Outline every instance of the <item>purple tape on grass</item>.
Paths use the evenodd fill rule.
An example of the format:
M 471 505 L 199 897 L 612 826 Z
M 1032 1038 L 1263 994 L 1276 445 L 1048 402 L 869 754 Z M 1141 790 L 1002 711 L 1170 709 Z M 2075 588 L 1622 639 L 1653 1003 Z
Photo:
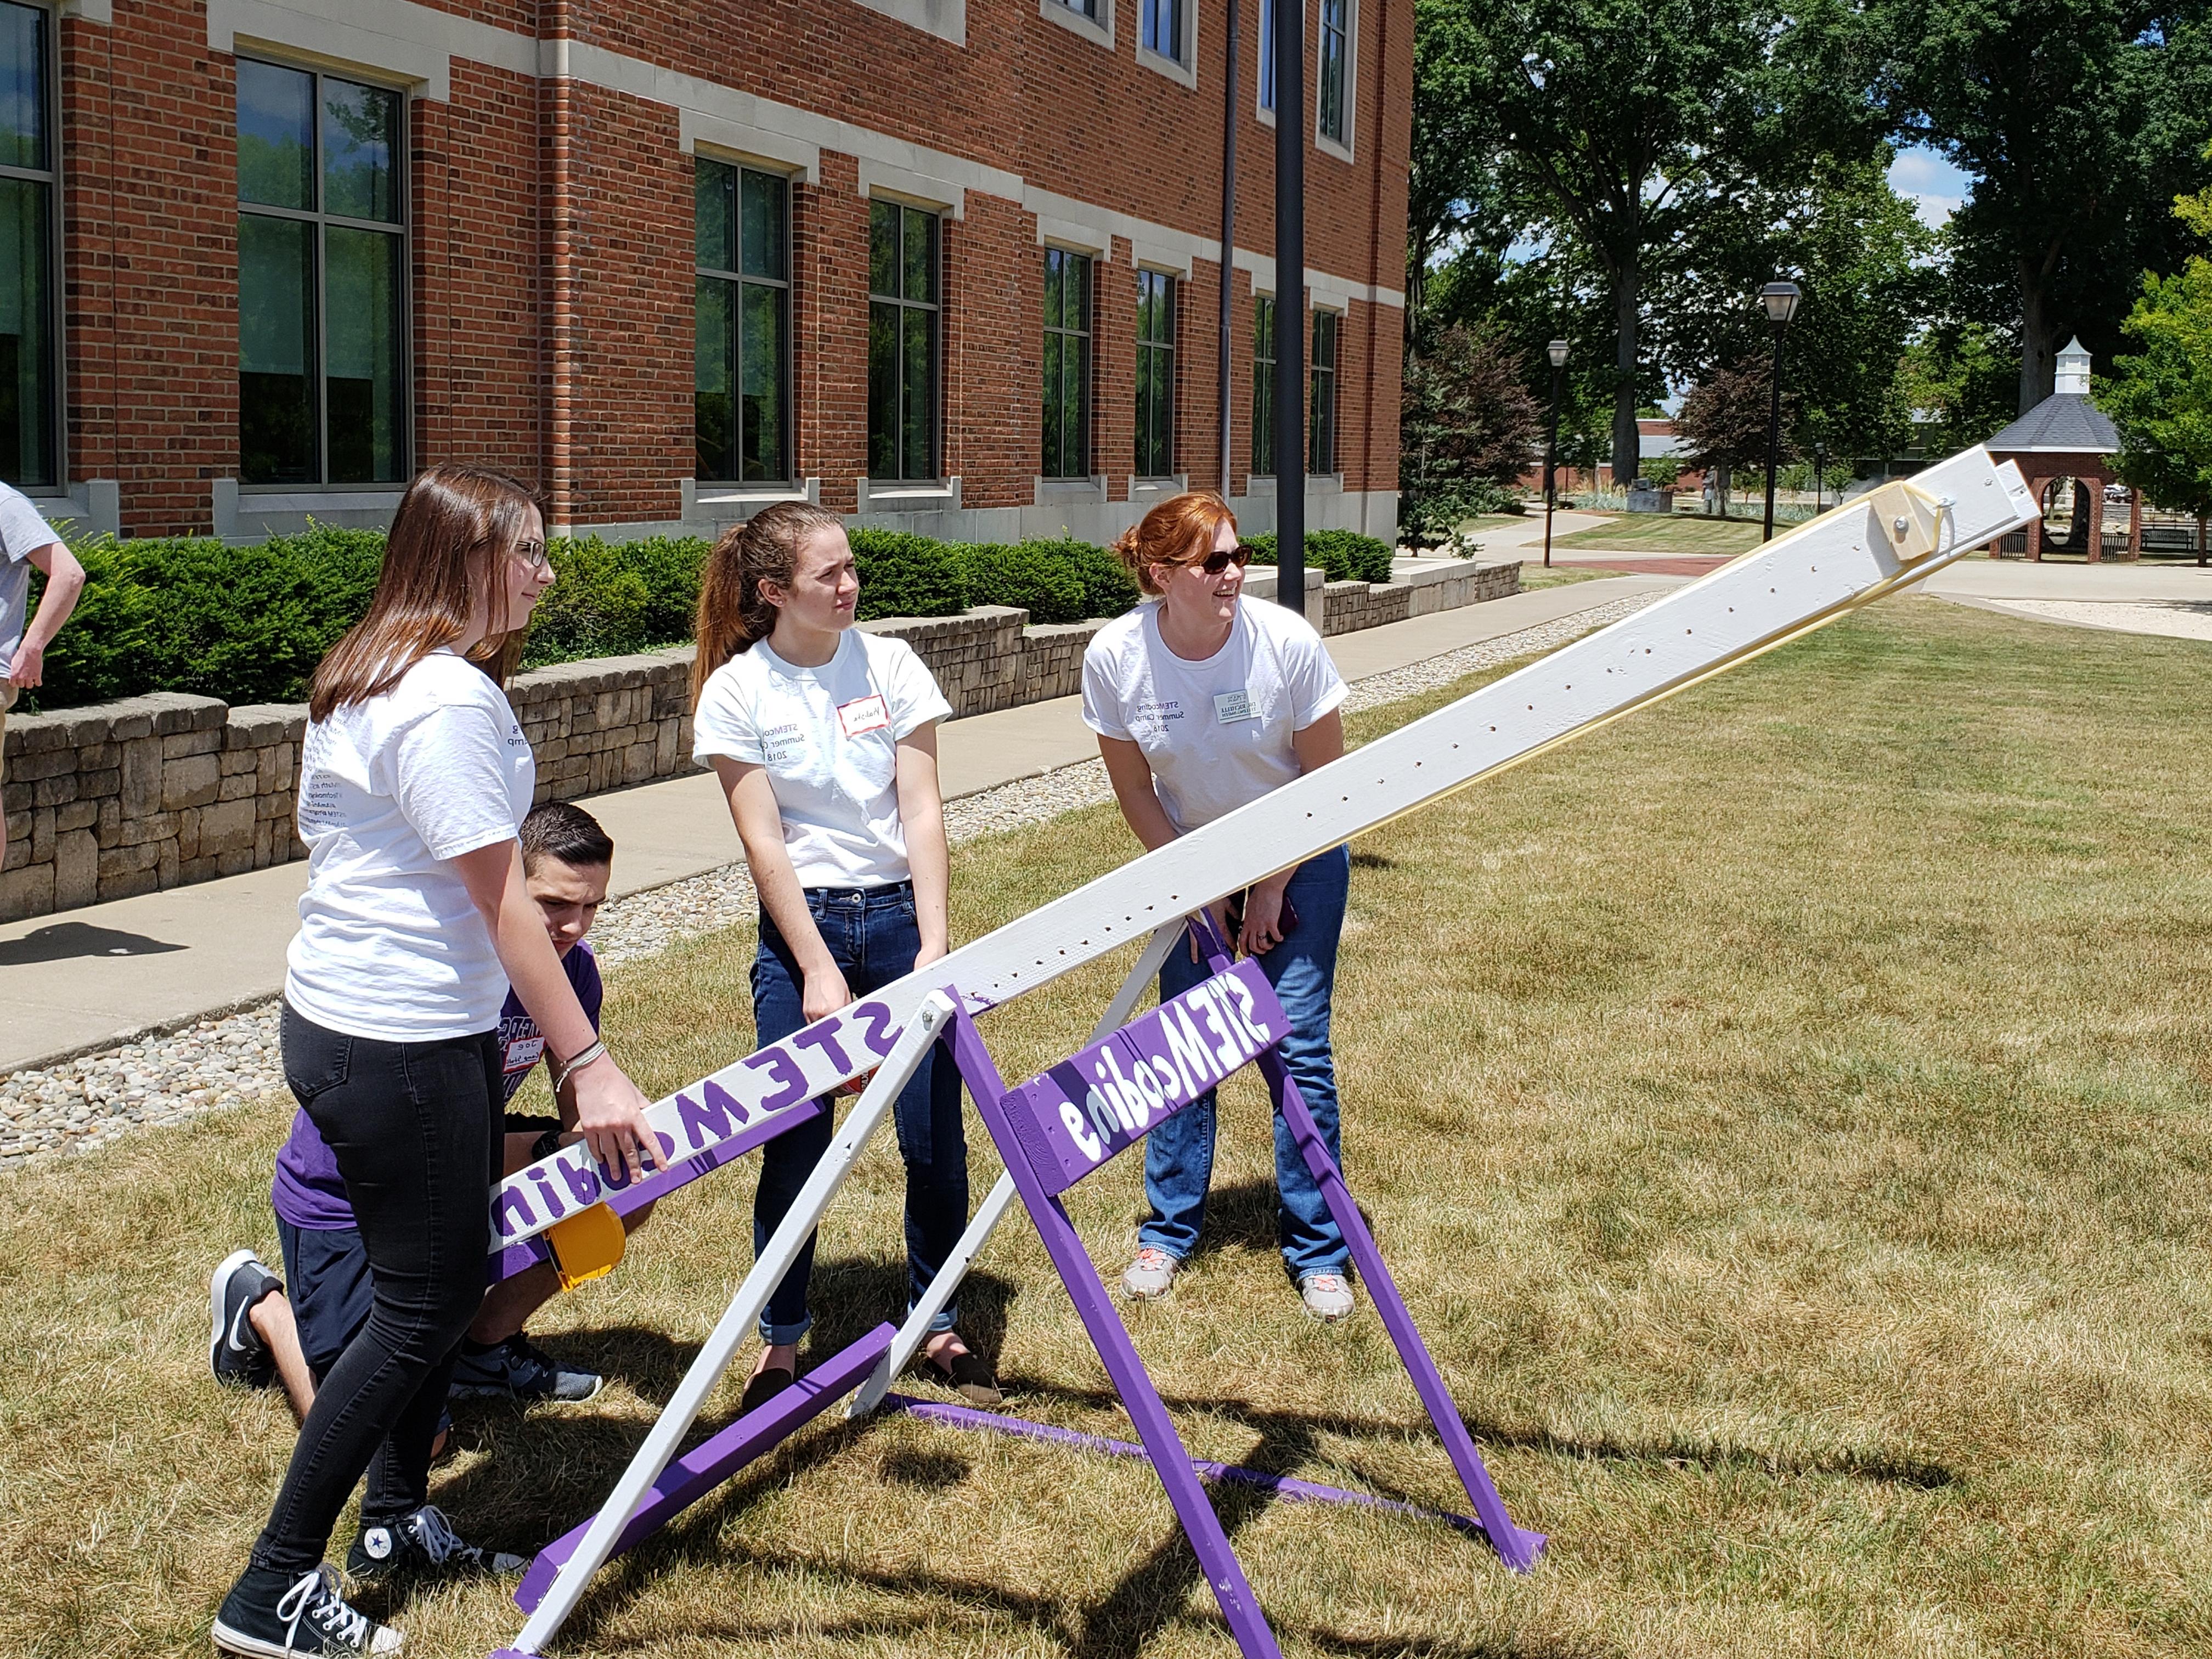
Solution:
M 916 1417 L 955 1427 L 1028 1438 L 1099 1454 L 1150 1459 L 1143 1445 L 1042 1424 L 1015 1417 L 892 1394 L 886 1395 L 883 1404 Z M 1202 1479 L 1255 1486 L 1286 1500 L 1355 1504 L 1445 1523 L 1478 1536 L 1485 1535 L 1481 1524 L 1474 1518 L 1404 1502 L 1207 1460 L 1193 1458 L 1192 1469 Z

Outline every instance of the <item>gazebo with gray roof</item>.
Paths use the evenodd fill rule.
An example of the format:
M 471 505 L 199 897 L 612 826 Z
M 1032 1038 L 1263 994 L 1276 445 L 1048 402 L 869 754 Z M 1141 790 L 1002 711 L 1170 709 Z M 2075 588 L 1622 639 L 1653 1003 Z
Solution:
M 2092 563 L 2100 559 L 2105 486 L 2117 479 L 2109 460 L 2120 447 L 2112 422 L 2094 404 L 2089 394 L 2090 355 L 2075 337 L 2057 357 L 2055 392 L 1988 441 L 1987 447 L 1996 460 L 2017 463 L 2041 509 L 2051 485 L 2077 478 L 2090 484 L 2087 556 Z M 2131 490 L 2128 557 L 2138 557 L 2141 550 L 2141 494 Z M 2025 531 L 2027 557 L 2041 559 L 2044 526 L 2040 510 Z

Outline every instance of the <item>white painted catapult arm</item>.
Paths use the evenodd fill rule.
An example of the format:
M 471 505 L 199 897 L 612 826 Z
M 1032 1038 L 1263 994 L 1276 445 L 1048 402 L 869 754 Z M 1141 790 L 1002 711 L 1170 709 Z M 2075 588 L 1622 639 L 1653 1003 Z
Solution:
M 652 1107 L 647 1120 L 681 1159 L 737 1133 L 736 1110 L 702 1116 L 700 1102 L 724 1102 L 758 1116 L 865 1073 L 933 990 L 957 984 L 976 1011 L 1025 994 L 1228 895 L 1437 799 L 1686 688 L 1912 583 L 2035 516 L 2034 501 L 2016 468 L 1976 447 L 1800 526 L 1648 606 L 1052 902 L 891 985 L 860 1005 L 742 1060 Z M 537 1235 L 570 1210 L 546 1213 L 546 1196 L 596 1190 L 588 1151 L 574 1146 L 505 1181 L 495 1194 L 495 1249 Z

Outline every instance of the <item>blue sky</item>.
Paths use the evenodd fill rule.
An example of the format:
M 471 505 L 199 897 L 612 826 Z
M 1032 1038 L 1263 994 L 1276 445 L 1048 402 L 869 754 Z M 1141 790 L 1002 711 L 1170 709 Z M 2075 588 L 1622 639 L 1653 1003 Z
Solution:
M 1940 228 L 1962 203 L 1971 186 L 1971 179 L 1937 152 L 1923 145 L 1902 150 L 1891 164 L 1887 176 L 1893 191 L 1915 203 L 1921 219 L 1932 228 Z

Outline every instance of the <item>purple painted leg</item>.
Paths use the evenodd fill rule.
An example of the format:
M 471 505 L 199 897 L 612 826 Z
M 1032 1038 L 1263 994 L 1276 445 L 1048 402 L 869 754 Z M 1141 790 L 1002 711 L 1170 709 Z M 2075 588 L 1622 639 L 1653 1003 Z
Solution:
M 883 1323 L 775 1397 L 668 1465 L 617 1537 L 609 1558 L 629 1550 L 749 1463 L 769 1451 L 866 1378 L 896 1335 L 896 1327 Z M 590 1526 L 588 1519 L 542 1550 L 514 1593 L 514 1602 L 526 1612 L 534 1611 Z M 520 1652 L 503 1649 L 494 1659 Z
M 1264 1050 L 1258 1060 L 1273 1096 L 1346 1239 L 1357 1267 L 1468 1494 L 1485 1532 L 1504 1563 L 1517 1572 L 1529 1571 L 1547 1541 L 1545 1534 L 1522 1530 L 1513 1524 L 1400 1293 L 1334 1161 L 1329 1158 L 1308 1108 L 1274 1049 Z
M 1522 1530 L 1513 1524 L 1401 1297 L 1298 1091 L 1275 1048 L 1264 1048 L 1257 1059 L 1277 1110 L 1283 1114 L 1310 1171 L 1315 1176 L 1413 1384 L 1467 1490 L 1484 1532 L 1504 1564 L 1517 1572 L 1529 1571 L 1547 1540 L 1545 1534 Z M 1224 972 L 1235 964 L 1226 943 L 1203 912 L 1192 923 L 1212 973 Z
M 1280 1659 L 1280 1652 L 1176 1429 L 1066 1213 L 1057 1198 L 1048 1196 L 1023 1152 L 1021 1141 L 999 1103 L 1006 1091 L 1002 1078 L 965 1014 L 955 1014 L 947 1034 L 956 1060 L 1014 1179 L 1048 1251 L 1127 1411 L 1245 1659 Z

